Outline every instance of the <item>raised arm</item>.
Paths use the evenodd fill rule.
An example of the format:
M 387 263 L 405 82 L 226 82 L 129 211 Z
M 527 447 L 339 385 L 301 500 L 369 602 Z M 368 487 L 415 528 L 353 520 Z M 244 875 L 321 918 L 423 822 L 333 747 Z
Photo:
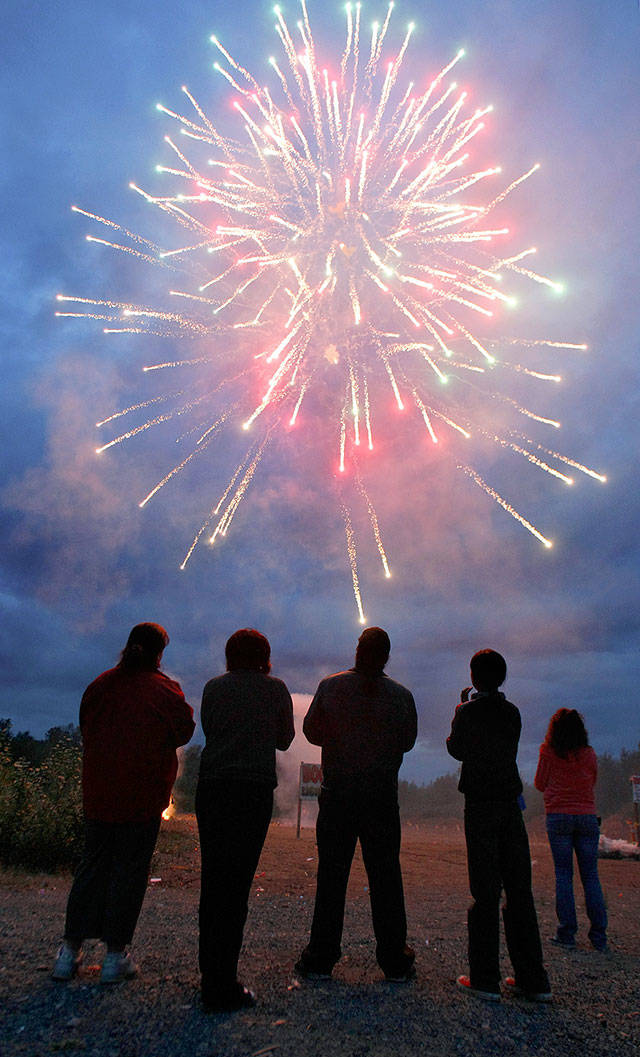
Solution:
M 287 750 L 291 744 L 295 736 L 295 730 L 293 716 L 293 704 L 289 692 L 284 683 L 282 683 L 281 697 L 278 715 L 278 724 L 276 736 L 276 749 L 283 751 Z
M 409 752 L 415 744 L 417 737 L 418 726 L 417 725 L 417 712 L 413 696 L 409 691 L 405 704 L 404 711 L 403 736 L 402 749 L 403 753 Z
M 321 683 L 318 688 L 303 722 L 303 732 L 307 740 L 312 744 L 322 746 L 325 732 L 325 718 L 323 704 L 323 684 Z
M 446 741 L 447 752 L 455 759 L 460 761 L 464 760 L 466 752 L 465 709 L 465 703 L 461 702 L 457 707 L 452 720 L 451 729 L 450 734 Z
M 534 780 L 534 785 L 537 790 L 543 793 L 548 784 L 550 774 L 551 764 L 550 757 L 543 744 L 540 748 L 539 760 Z
M 181 688 L 177 682 L 165 677 L 167 685 L 165 687 L 167 713 L 171 729 L 174 746 L 178 747 L 187 744 L 193 735 L 195 728 L 193 709 L 186 701 Z

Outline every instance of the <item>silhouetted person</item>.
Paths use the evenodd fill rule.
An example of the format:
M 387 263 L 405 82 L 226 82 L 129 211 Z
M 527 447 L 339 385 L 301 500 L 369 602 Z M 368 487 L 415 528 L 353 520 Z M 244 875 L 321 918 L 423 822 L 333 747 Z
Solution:
M 208 681 L 203 690 L 201 720 L 206 742 L 202 755 L 196 795 L 196 809 L 202 860 L 199 955 L 202 1003 L 207 1011 L 233 1010 L 255 1005 L 255 996 L 237 980 L 237 966 L 248 909 L 248 896 L 271 819 L 274 789 L 277 784 L 275 750 L 287 750 L 294 736 L 292 699 L 283 681 L 270 676 L 270 645 L 265 636 L 252 629 L 237 630 L 226 643 L 227 673 Z
M 151 859 L 157 839 L 163 810 L 168 806 L 177 770 L 176 748 L 188 742 L 194 732 L 193 710 L 185 701 L 180 685 L 158 670 L 169 636 L 163 627 L 153 623 L 141 623 L 132 629 L 118 665 L 99 676 L 84 692 L 80 709 L 80 724 L 83 740 L 82 788 L 85 823 L 85 846 L 68 899 L 64 940 L 57 957 L 52 975 L 55 980 L 69 980 L 77 971 L 82 960 L 82 941 L 100 937 L 108 946 L 100 977 L 102 983 L 115 983 L 135 975 L 137 970 L 127 949 L 132 940 L 146 890 Z
M 499 907 L 502 889 L 506 897 L 502 912 L 508 951 L 516 978 L 507 978 L 504 983 L 513 992 L 539 1002 L 551 1001 L 549 981 L 543 965 L 538 925 L 531 887 L 531 866 L 528 839 L 519 802 L 522 786 L 516 761 L 521 725 L 520 712 L 499 690 L 506 677 L 506 663 L 500 654 L 492 650 L 481 650 L 471 658 L 471 680 L 476 691 L 469 700 L 471 686 L 464 689 L 453 719 L 447 749 L 455 759 L 462 761 L 459 789 L 465 796 L 465 828 L 470 889 L 474 901 L 468 912 L 468 931 L 470 976 L 458 976 L 457 983 L 462 990 L 486 1001 L 500 1001 L 499 928 Z
M 387 979 L 406 980 L 413 975 L 414 952 L 406 944 L 407 927 L 399 856 L 401 836 L 397 794 L 398 772 L 404 754 L 413 747 L 417 734 L 417 717 L 412 693 L 383 673 L 391 650 L 387 632 L 375 627 L 364 630 L 358 642 L 354 668 L 321 681 L 303 724 L 304 736 L 313 744 L 321 746 L 323 778 L 317 823 L 318 870 L 315 906 L 310 940 L 295 967 L 300 976 L 328 978 L 340 957 L 346 892 L 352 860 L 359 838 L 368 878 L 377 960 Z
M 589 743 L 583 717 L 574 709 L 561 708 L 552 717 L 544 742 L 541 746 L 535 781 L 536 788 L 543 792 L 546 815 L 546 827 L 555 867 L 557 932 L 551 941 L 560 946 L 574 948 L 577 923 L 573 886 L 573 856 L 575 851 L 584 892 L 587 914 L 590 921 L 589 940 L 597 951 L 607 950 L 607 913 L 598 874 L 599 824 L 595 809 L 594 789 L 597 777 L 597 758 Z

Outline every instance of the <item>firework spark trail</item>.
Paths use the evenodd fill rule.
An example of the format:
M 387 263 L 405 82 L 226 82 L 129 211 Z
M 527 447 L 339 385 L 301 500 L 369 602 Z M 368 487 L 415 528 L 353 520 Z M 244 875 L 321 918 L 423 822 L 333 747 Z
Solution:
M 357 487 L 367 506 L 369 516 L 376 543 L 386 578 L 390 578 L 391 574 L 386 553 L 382 541 L 377 515 L 368 493 L 358 473 L 357 480 Z
M 347 544 L 347 551 L 351 571 L 353 588 L 360 624 L 365 624 L 366 620 L 363 609 L 362 600 L 360 590 L 357 563 L 357 554 L 355 538 L 349 509 L 343 503 L 342 512 L 344 521 Z
M 209 427 L 206 431 L 198 440 L 196 448 L 191 451 L 188 455 L 162 478 L 139 504 L 141 509 L 175 476 L 196 456 L 205 451 L 212 439 L 214 434 L 223 424 L 229 416 L 230 412 L 226 411 L 220 417 L 214 424 Z
M 493 108 L 471 108 L 467 92 L 459 90 L 449 76 L 465 55 L 462 49 L 424 84 L 402 84 L 403 66 L 414 26 L 409 24 L 394 54 L 388 55 L 394 3 L 366 35 L 359 4 L 346 3 L 346 40 L 336 60 L 324 65 L 313 34 L 306 0 L 300 0 L 301 17 L 292 33 L 279 5 L 274 10 L 283 59 L 269 59 L 274 84 L 265 87 L 212 35 L 216 73 L 233 90 L 234 135 L 221 131 L 185 85 L 188 116 L 158 103 L 181 137 L 164 136 L 171 163 L 155 167 L 165 192 L 156 195 L 131 182 L 130 188 L 174 227 L 173 242 L 163 247 L 102 216 L 75 206 L 74 211 L 119 238 L 87 236 L 96 245 L 182 274 L 181 288 L 167 291 L 178 310 L 60 294 L 73 310 L 57 314 L 106 321 L 105 333 L 143 334 L 198 342 L 195 356 L 160 358 L 144 370 L 193 370 L 193 399 L 186 404 L 182 388 L 166 396 L 179 404 L 103 444 L 101 451 L 198 408 L 200 421 L 176 439 L 194 444 L 143 500 L 143 506 L 216 437 L 238 424 L 257 433 L 221 498 L 196 535 L 181 568 L 218 515 L 211 542 L 225 535 L 263 456 L 267 440 L 320 415 L 331 449 L 339 435 L 339 471 L 348 479 L 358 452 L 372 452 L 374 410 L 377 432 L 390 429 L 389 386 L 396 409 L 415 416 L 439 450 L 477 438 L 506 448 L 538 470 L 571 481 L 534 452 L 548 456 L 603 483 L 605 476 L 511 431 L 474 429 L 490 401 L 542 428 L 559 428 L 559 422 L 492 385 L 499 378 L 559 382 L 556 365 L 503 362 L 503 346 L 583 352 L 587 345 L 550 339 L 487 338 L 486 331 L 503 306 L 516 307 L 510 284 L 526 280 L 559 294 L 563 284 L 525 266 L 537 249 L 507 246 L 509 230 L 501 211 L 505 201 L 538 171 L 537 163 L 497 188 L 500 166 L 473 165 L 472 156 Z M 549 542 L 463 461 L 447 460 L 545 544 Z M 355 535 L 348 506 L 341 501 L 356 603 L 362 619 Z M 361 475 L 357 469 L 355 487 L 366 506 L 386 576 L 388 568 L 374 507 Z M 101 425 L 145 409 L 166 398 L 153 397 L 103 419 Z M 319 412 L 311 394 L 323 394 Z
M 541 451 L 586 475 L 602 483 L 606 483 L 607 479 L 606 475 L 601 474 L 566 456 L 554 451 L 547 449 L 540 445 L 536 447 Z
M 264 452 L 268 440 L 267 436 L 260 446 L 258 451 L 250 462 L 235 493 L 226 508 L 216 528 L 209 541 L 213 545 L 218 535 L 226 536 L 228 528 L 234 516 L 239 505 L 242 500 L 253 477 Z
M 543 544 L 545 548 L 551 548 L 553 545 L 552 541 L 548 539 L 530 522 L 526 519 L 505 500 L 497 491 L 487 484 L 477 472 L 469 467 L 461 464 L 457 467 L 472 480 L 490 497 L 537 539 Z
M 166 394 L 146 400 L 113 413 L 104 419 L 96 423 L 96 428 L 100 428 L 121 417 L 153 405 L 170 399 L 179 397 L 183 395 L 183 391 L 174 393 Z
M 183 572 L 199 541 L 208 528 L 212 520 L 219 512 L 221 507 L 233 488 L 237 480 L 249 461 L 249 456 L 245 461 L 239 464 L 231 478 L 225 490 L 216 504 L 210 511 L 206 519 L 197 533 L 180 566 Z
M 527 449 L 513 442 L 494 434 L 490 436 L 496 443 L 511 450 L 516 453 L 521 455 L 534 465 L 569 485 L 573 485 L 573 479 L 554 468 L 544 461 L 540 459 Z

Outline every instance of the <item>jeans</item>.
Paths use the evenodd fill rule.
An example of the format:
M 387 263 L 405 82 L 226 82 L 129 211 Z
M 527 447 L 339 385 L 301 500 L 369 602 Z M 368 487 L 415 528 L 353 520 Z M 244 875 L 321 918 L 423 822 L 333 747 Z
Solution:
M 86 938 L 101 938 L 110 949 L 122 949 L 131 943 L 147 887 L 150 865 L 160 826 L 160 817 L 145 822 L 111 823 L 85 819 L 85 841 L 82 859 L 76 871 L 67 906 L 65 938 L 77 946 Z
M 347 885 L 358 838 L 361 845 L 363 859 L 368 878 L 373 927 L 377 943 L 376 958 L 384 973 L 391 975 L 405 971 L 407 958 L 405 951 L 407 928 L 401 871 L 399 858 L 401 834 L 396 788 L 394 783 L 391 789 L 383 791 L 369 788 L 321 789 L 317 826 L 318 867 L 315 905 L 310 941 L 302 956 L 330 970 L 340 957 Z
M 570 946 L 574 944 L 577 924 L 573 887 L 573 855 L 575 851 L 584 892 L 587 912 L 591 925 L 588 935 L 591 943 L 596 949 L 604 949 L 606 945 L 607 914 L 597 868 L 599 829 L 596 816 L 551 813 L 546 816 L 547 831 L 555 868 L 556 886 L 556 913 L 558 920 L 557 938 L 559 942 Z
M 500 972 L 499 955 L 499 910 L 502 888 L 506 897 L 502 912 L 507 947 L 514 970 L 517 985 L 525 992 L 549 992 L 549 982 L 543 963 L 540 937 L 531 884 L 531 865 L 528 839 L 521 811 L 516 801 L 506 802 L 475 802 L 467 800 L 465 806 L 465 829 L 470 887 L 474 902 L 468 912 L 469 965 L 472 988 L 499 993 Z
M 200 779 L 196 791 L 196 812 L 200 841 L 202 868 L 199 913 L 199 964 L 202 977 L 202 992 L 208 998 L 222 998 L 233 993 L 236 986 L 238 960 L 248 911 L 249 894 L 272 814 L 273 790 L 269 785 L 231 778 L 227 779 Z

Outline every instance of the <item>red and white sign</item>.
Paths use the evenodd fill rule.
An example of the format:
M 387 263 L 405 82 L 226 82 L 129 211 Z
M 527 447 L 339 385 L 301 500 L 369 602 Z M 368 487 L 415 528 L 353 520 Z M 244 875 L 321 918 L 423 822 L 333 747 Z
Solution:
M 320 793 L 322 782 L 322 769 L 320 764 L 308 763 L 301 762 L 300 767 L 299 790 L 299 796 L 300 800 L 312 800 L 317 799 Z

